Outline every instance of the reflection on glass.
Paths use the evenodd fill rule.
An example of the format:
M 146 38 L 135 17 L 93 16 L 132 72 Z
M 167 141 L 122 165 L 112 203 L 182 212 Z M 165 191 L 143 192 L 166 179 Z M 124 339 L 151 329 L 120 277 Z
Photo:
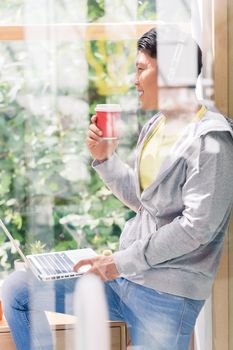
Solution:
M 146 349 L 159 348 L 173 349 L 179 321 L 179 315 L 184 314 L 190 326 L 182 330 L 178 341 L 188 350 L 191 334 L 197 317 L 211 289 L 211 276 L 215 274 L 216 264 L 211 265 L 208 257 L 220 256 L 218 243 L 223 237 L 223 229 L 209 227 L 209 222 L 218 225 L 218 215 L 229 212 L 222 206 L 209 210 L 214 193 L 205 193 L 213 184 L 209 182 L 217 168 L 214 163 L 223 146 L 216 134 L 205 138 L 206 131 L 200 128 L 209 108 L 213 106 L 212 52 L 211 40 L 202 33 L 203 18 L 201 1 L 193 1 L 189 4 L 185 1 L 82 1 L 8 1 L 0 6 L 0 15 L 6 23 L 26 25 L 25 41 L 0 43 L 0 98 L 1 122 L 0 187 L 1 201 L 0 214 L 27 254 L 36 246 L 51 251 L 59 251 L 77 248 L 91 247 L 100 255 L 99 260 L 85 262 L 103 279 L 110 320 L 127 321 L 132 348 L 143 345 Z M 12 274 L 4 288 L 7 319 L 20 349 L 27 344 L 28 348 L 38 341 L 47 349 L 51 348 L 52 340 L 44 310 L 73 314 L 73 295 L 77 280 L 55 281 L 49 284 L 36 281 L 29 275 Z M 86 142 L 89 124 L 97 104 L 120 104 L 122 108 L 120 145 L 105 140 L 97 151 Z M 142 20 L 153 20 L 157 29 L 156 55 L 141 48 L 138 53 L 135 35 Z M 28 297 L 25 308 L 30 312 L 32 327 L 31 335 L 23 322 L 20 329 L 15 326 L 9 301 L 14 305 L 18 288 L 24 298 Z M 1 235 L 1 270 L 11 269 L 16 256 L 3 235 Z M 207 346 L 200 330 L 204 323 L 199 323 L 196 332 L 196 344 L 206 350 Z M 105 36 L 100 41 L 86 31 L 90 23 Z M 202 309 L 202 319 L 210 319 L 211 307 Z M 116 147 L 118 155 L 127 165 L 123 166 L 116 155 L 105 161 Z M 33 23 L 40 26 L 40 39 L 30 27 Z M 218 115 L 219 123 L 229 132 L 228 124 Z M 134 168 L 136 158 L 136 177 L 132 177 L 133 169 L 128 173 L 128 165 Z M 92 163 L 89 151 L 99 162 Z M 124 27 L 115 25 L 123 21 Z M 184 341 L 182 333 L 188 334 Z M 136 150 L 137 141 L 141 150 Z

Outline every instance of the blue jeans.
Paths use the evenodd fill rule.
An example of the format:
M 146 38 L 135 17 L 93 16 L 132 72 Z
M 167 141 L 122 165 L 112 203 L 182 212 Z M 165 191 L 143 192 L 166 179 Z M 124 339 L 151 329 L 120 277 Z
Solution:
M 126 322 L 128 326 L 133 347 L 132 348 L 143 350 L 188 350 L 191 336 L 198 315 L 204 303 L 204 301 L 185 298 L 155 291 L 122 278 L 104 283 L 109 312 L 109 320 L 121 320 Z M 46 317 L 44 311 L 55 311 L 63 313 L 73 314 L 73 293 L 77 280 L 73 279 L 64 280 L 60 280 L 52 282 L 41 282 L 35 279 L 31 272 L 18 271 L 13 273 L 8 277 L 3 286 L 3 303 L 4 313 L 12 333 L 13 338 L 16 344 L 17 350 L 50 350 L 53 348 L 52 343 L 52 338 L 48 322 Z

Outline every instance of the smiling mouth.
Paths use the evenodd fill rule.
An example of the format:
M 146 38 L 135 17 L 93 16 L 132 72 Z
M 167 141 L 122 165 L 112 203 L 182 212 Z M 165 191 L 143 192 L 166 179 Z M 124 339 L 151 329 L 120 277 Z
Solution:
M 143 95 L 144 91 L 138 91 L 139 98 L 140 97 Z

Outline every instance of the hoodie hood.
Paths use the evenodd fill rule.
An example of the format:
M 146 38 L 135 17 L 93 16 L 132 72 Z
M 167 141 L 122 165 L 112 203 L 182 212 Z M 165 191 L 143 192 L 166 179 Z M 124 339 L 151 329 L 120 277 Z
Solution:
M 225 117 L 219 113 L 211 112 L 212 111 L 207 111 L 202 119 L 200 120 L 196 129 L 197 132 L 196 136 L 201 136 L 206 134 L 209 132 L 229 132 L 233 139 L 233 123 L 230 119 Z
M 233 120 L 227 117 L 224 118 L 227 120 L 227 121 L 233 132 Z

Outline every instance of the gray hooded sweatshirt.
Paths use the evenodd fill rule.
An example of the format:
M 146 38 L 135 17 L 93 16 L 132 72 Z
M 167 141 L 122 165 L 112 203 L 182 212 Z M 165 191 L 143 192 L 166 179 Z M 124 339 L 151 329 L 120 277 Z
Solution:
M 108 160 L 101 163 L 95 160 L 93 166 L 110 190 L 127 206 L 137 212 L 135 217 L 127 221 L 120 238 L 120 250 L 112 255 L 120 275 L 134 282 L 159 291 L 194 299 L 201 300 L 205 299 L 210 295 L 213 281 L 218 267 L 223 248 L 224 236 L 229 222 L 233 201 L 233 133 L 227 120 L 220 114 L 207 111 L 201 120 L 189 124 L 184 133 L 174 145 L 170 154 L 163 162 L 158 174 L 151 185 L 141 193 L 139 179 L 139 158 L 143 143 L 148 134 L 160 120 L 162 116 L 160 112 L 145 124 L 139 137 L 137 148 L 137 157 L 134 170 L 120 160 L 115 152 Z

